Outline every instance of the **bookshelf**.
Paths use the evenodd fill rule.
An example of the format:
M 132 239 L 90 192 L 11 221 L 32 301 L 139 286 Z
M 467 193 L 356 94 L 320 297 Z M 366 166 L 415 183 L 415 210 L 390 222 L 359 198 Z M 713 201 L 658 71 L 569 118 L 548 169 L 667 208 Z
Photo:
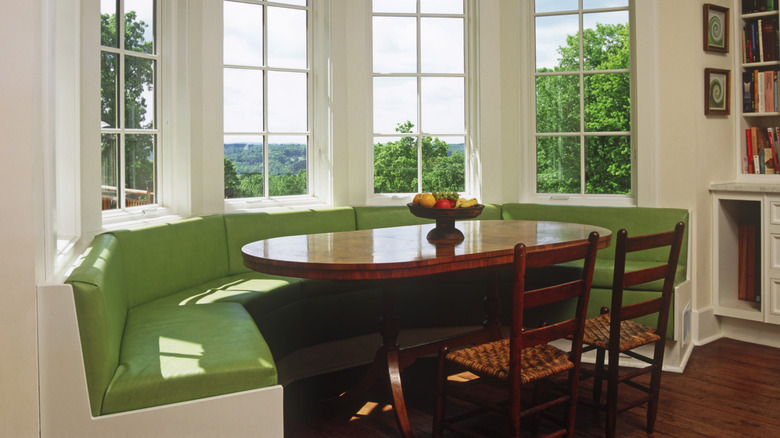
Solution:
M 736 0 L 735 10 L 739 15 L 739 19 L 734 21 L 734 39 L 737 50 L 735 57 L 738 66 L 733 82 L 737 87 L 737 97 L 735 101 L 739 126 L 737 130 L 738 158 L 738 181 L 763 181 L 780 182 L 780 111 L 780 87 L 778 83 L 780 68 L 780 39 L 778 32 L 780 28 L 780 12 L 777 7 L 780 0 Z

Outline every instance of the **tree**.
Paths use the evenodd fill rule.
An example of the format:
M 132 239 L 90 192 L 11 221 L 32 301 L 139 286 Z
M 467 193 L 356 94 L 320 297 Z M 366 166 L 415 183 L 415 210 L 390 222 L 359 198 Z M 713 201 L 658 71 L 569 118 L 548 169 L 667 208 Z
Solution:
M 136 56 L 128 55 L 120 58 L 118 54 L 107 51 L 101 51 L 101 125 L 106 128 L 154 129 L 154 118 L 147 119 L 147 109 L 152 102 L 147 102 L 145 94 L 153 90 L 155 61 Z M 125 134 L 123 146 L 119 141 L 116 134 L 104 134 L 101 146 L 101 154 L 103 166 L 103 184 L 114 187 L 119 186 L 116 173 L 120 168 L 116 166 L 118 155 L 117 147 L 124 147 L 125 160 L 121 168 L 125 173 L 125 188 L 154 191 L 155 183 L 154 158 L 156 136 L 152 134 Z M 146 53 L 154 53 L 154 42 L 146 40 L 145 31 L 150 25 L 137 19 L 135 10 L 124 13 L 124 43 L 126 49 Z M 117 14 L 101 14 L 101 44 L 108 47 L 119 47 L 118 32 Z M 118 119 L 120 100 L 118 96 L 119 67 L 124 64 L 124 109 L 125 119 L 122 124 Z M 150 198 L 146 202 L 154 202 Z
M 374 145 L 374 193 L 412 193 L 418 190 L 417 141 L 415 137 L 406 136 L 398 140 L 385 143 L 378 143 Z M 427 192 L 434 191 L 465 191 L 465 160 L 462 152 L 455 152 L 449 155 L 450 145 L 439 139 L 424 135 L 421 140 L 422 152 L 422 190 Z M 396 131 L 402 134 L 411 133 L 414 127 L 410 120 L 397 125 Z
M 585 74 L 584 79 L 584 114 L 585 132 L 618 132 L 630 130 L 630 75 L 626 73 L 609 73 L 605 74 Z M 631 193 L 631 144 L 628 136 L 598 136 L 586 134 L 585 155 L 585 192 L 593 194 L 607 194 Z M 537 141 L 537 191 L 544 193 L 580 193 L 580 146 L 577 136 L 540 136 Z M 537 107 L 537 133 L 566 133 L 579 131 L 579 75 L 563 75 L 538 76 L 536 89 Z M 583 64 L 585 71 L 620 69 L 629 68 L 629 25 L 621 24 L 606 25 L 597 24 L 595 29 L 584 29 L 583 34 L 584 59 Z M 579 70 L 579 41 L 576 34 L 566 38 L 566 45 L 558 48 L 558 52 L 561 56 L 558 66 L 551 70 L 545 69 L 539 71 L 561 73 Z

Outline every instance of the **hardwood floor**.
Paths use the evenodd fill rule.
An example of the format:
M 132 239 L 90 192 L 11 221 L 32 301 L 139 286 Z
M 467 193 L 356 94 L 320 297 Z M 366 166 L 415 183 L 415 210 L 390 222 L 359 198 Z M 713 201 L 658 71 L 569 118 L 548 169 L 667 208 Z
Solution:
M 645 433 L 645 408 L 640 406 L 618 416 L 617 430 L 620 437 L 780 437 L 780 349 L 771 348 L 727 339 L 723 339 L 695 348 L 684 373 L 663 373 L 658 419 L 654 434 Z M 363 369 L 354 369 L 294 382 L 285 388 L 285 436 L 290 438 L 361 437 L 399 437 L 392 410 L 388 404 L 387 391 L 379 386 L 357 402 L 328 407 L 321 400 L 336 395 L 359 378 Z M 433 397 L 434 359 L 421 359 L 404 372 L 404 386 L 410 418 L 416 437 L 430 437 Z M 582 404 L 578 409 L 576 437 L 603 437 L 603 412 L 596 412 Z M 501 417 L 484 416 L 474 422 L 473 427 L 493 436 L 499 436 L 503 424 Z M 582 388 L 582 394 L 589 397 L 590 391 L 587 381 Z M 450 405 L 451 413 L 459 407 Z

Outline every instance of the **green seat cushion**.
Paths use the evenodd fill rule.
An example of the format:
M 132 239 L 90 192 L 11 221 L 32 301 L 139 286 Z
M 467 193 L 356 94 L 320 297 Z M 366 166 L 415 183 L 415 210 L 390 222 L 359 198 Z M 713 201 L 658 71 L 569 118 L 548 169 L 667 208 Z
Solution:
M 146 304 L 150 306 L 157 307 L 162 305 L 179 306 L 189 306 L 222 302 L 233 302 L 242 304 L 252 315 L 265 313 L 299 300 L 301 296 L 301 285 L 303 280 L 299 278 L 272 275 L 250 271 L 211 280 L 200 285 L 183 290 Z
M 277 384 L 277 373 L 274 360 L 266 343 L 246 310 L 239 303 L 214 303 L 200 306 L 163 306 L 129 310 L 118 368 L 105 394 L 102 413 L 106 414 L 126 411 L 269 386 Z

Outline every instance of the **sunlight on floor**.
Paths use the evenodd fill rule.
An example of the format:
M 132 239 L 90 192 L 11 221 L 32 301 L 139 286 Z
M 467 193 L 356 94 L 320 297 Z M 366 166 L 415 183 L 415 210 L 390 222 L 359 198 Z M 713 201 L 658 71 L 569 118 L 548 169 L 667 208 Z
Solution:
M 349 421 L 361 420 L 361 418 L 369 416 L 370 414 L 378 409 L 382 412 L 387 412 L 393 410 L 392 406 L 388 404 L 380 406 L 377 402 L 367 402 L 356 412 L 354 416 L 351 417 Z

